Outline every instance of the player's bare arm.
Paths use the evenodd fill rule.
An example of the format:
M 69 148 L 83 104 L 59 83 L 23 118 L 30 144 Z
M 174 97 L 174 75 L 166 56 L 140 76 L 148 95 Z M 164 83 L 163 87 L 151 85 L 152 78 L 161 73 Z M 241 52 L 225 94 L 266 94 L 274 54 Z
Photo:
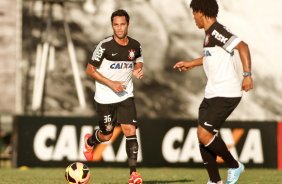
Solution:
M 89 76 L 98 81 L 106 85 L 111 88 L 114 92 L 120 92 L 124 91 L 124 88 L 121 82 L 117 81 L 113 81 L 105 77 L 100 73 L 96 70 L 96 67 L 90 64 L 88 64 L 87 67 L 86 72 Z
M 251 74 L 251 59 L 250 52 L 248 46 L 245 42 L 242 41 L 234 48 L 238 50 L 240 57 L 243 69 L 243 72 L 247 72 L 248 75 L 246 76 L 244 76 L 242 83 L 242 90 L 246 91 L 246 92 L 252 89 L 253 89 L 253 80 Z
M 143 69 L 143 63 L 141 62 L 137 62 L 134 67 L 133 72 L 133 76 L 134 76 L 138 79 L 142 79 L 144 74 L 143 71 L 142 67 Z
M 176 63 L 173 67 L 174 69 L 178 69 L 181 73 L 181 71 L 186 71 L 193 68 L 197 66 L 199 66 L 203 64 L 203 57 L 190 61 L 180 61 Z

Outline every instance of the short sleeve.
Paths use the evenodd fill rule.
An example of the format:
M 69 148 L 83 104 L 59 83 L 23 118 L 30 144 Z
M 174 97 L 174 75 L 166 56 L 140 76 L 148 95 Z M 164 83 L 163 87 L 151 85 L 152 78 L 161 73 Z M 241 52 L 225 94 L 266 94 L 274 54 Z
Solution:
M 91 59 L 92 60 L 88 63 L 96 67 L 99 67 L 100 66 L 102 62 L 105 57 L 105 53 L 106 49 L 103 43 L 101 42 L 100 42 L 95 49 L 92 55 Z

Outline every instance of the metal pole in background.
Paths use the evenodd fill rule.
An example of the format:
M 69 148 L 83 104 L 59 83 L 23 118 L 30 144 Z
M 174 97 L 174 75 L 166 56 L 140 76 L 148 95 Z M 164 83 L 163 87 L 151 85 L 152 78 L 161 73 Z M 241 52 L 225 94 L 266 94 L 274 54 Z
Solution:
M 43 45 L 38 43 L 37 49 L 35 69 L 34 82 L 33 90 L 32 107 L 33 111 L 39 110 L 42 106 L 42 100 L 43 96 L 44 86 L 47 65 L 48 61 L 51 71 L 54 66 L 55 62 L 55 49 L 50 43 L 50 35 L 51 35 L 50 31 L 52 24 L 53 17 L 52 16 L 52 10 L 53 12 L 52 5 L 55 3 L 60 3 L 63 13 L 63 24 L 67 41 L 67 45 L 70 61 L 72 68 L 74 79 L 76 89 L 79 103 L 81 108 L 86 108 L 86 102 L 82 84 L 79 72 L 79 68 L 77 62 L 76 54 L 73 42 L 71 36 L 69 25 L 68 25 L 66 16 L 67 12 L 64 6 L 64 1 L 55 1 L 51 0 L 49 1 L 47 0 L 42 2 L 46 5 L 49 5 L 49 9 L 45 34 L 43 41 Z
M 83 108 L 87 107 L 86 106 L 85 96 L 83 91 L 83 87 L 81 81 L 79 73 L 79 71 L 77 63 L 76 55 L 73 43 L 71 37 L 69 26 L 66 19 L 66 14 L 67 12 L 63 4 L 60 4 L 63 6 L 61 6 L 63 10 L 63 22 L 66 36 L 68 49 L 70 60 L 73 72 L 76 89 L 80 106 Z
M 45 39 L 44 40 L 42 52 L 41 57 L 40 56 L 39 57 L 40 53 L 38 54 L 39 58 L 37 58 L 37 61 L 36 64 L 40 66 L 36 66 L 37 71 L 35 73 L 34 92 L 33 96 L 32 109 L 33 110 L 35 111 L 41 108 L 43 95 L 44 85 L 45 80 L 46 68 L 48 59 L 49 45 L 50 47 L 49 38 L 50 31 L 52 24 L 52 7 L 53 3 L 48 3 L 49 5 L 48 17 L 47 22 Z M 37 63 L 39 60 L 41 62 Z M 40 52 L 40 49 L 37 51 Z

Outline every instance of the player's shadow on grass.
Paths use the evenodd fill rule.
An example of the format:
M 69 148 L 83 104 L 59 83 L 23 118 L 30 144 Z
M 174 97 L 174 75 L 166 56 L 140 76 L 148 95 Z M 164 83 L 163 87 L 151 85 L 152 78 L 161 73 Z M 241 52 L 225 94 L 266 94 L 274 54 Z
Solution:
M 155 180 L 147 181 L 143 181 L 143 184 L 162 184 L 177 183 L 187 183 L 194 182 L 194 180 L 184 179 L 180 180 L 162 180 L 164 181 L 160 180 Z

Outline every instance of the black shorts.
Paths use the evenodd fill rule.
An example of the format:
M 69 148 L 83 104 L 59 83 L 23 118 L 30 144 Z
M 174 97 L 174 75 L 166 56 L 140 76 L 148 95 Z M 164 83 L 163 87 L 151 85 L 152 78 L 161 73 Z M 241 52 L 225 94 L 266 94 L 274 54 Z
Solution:
M 103 134 L 107 135 L 113 132 L 114 128 L 117 124 L 135 124 L 137 128 L 137 116 L 135 102 L 133 97 L 131 97 L 121 102 L 110 104 L 101 104 L 97 102 L 96 103 L 96 110 L 98 115 L 99 127 Z
M 228 117 L 238 105 L 241 99 L 241 97 L 228 98 L 226 97 L 213 97 L 215 98 L 208 99 L 204 98 L 199 108 L 199 113 L 198 124 L 200 125 L 207 130 L 212 133 L 215 134 L 218 132 L 222 125 Z

